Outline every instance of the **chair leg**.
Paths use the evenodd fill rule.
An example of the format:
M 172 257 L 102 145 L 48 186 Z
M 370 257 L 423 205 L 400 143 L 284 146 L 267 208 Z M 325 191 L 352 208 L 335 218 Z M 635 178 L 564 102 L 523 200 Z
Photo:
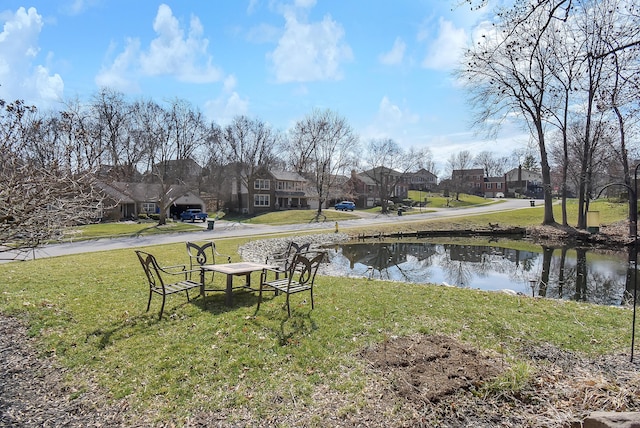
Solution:
M 162 303 L 159 315 L 159 320 L 163 319 L 162 318 L 164 307 L 165 305 L 166 295 L 163 294 L 162 299 Z
M 148 303 L 146 311 L 148 312 L 150 310 L 150 306 L 153 292 L 150 289 Z
M 314 309 L 314 301 L 313 292 L 313 288 L 310 289 L 310 294 L 312 309 Z
M 289 318 L 291 316 L 290 305 L 289 299 L 290 295 L 291 294 L 287 293 L 286 301 L 288 314 Z

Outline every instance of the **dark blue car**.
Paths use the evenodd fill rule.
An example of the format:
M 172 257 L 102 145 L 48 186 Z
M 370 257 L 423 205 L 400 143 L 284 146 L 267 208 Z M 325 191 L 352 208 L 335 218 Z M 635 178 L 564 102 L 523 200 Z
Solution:
M 347 211 L 352 211 L 355 209 L 355 205 L 353 202 L 347 201 L 341 201 L 343 202 L 336 203 L 334 207 L 337 210 Z

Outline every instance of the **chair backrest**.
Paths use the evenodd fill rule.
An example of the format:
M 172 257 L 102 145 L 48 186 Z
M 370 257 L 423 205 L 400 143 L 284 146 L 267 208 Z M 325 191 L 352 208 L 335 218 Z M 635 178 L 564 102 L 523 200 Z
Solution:
M 267 258 L 267 264 L 275 264 L 279 266 L 283 271 L 288 271 L 292 265 L 295 255 L 304 252 L 309 251 L 310 243 L 299 244 L 293 241 L 290 241 L 285 251 L 279 255 L 273 258 Z
M 310 245 L 310 243 L 299 244 L 295 242 L 291 241 L 289 245 L 288 251 L 288 255 L 291 257 L 299 253 L 309 251 Z
M 289 283 L 294 281 L 302 285 L 312 285 L 318 269 L 326 254 L 323 252 L 312 252 L 310 253 L 299 253 L 295 254 L 292 262 L 289 268 Z
M 135 251 L 140 262 L 147 277 L 149 284 L 150 288 L 160 288 L 164 289 L 164 283 L 160 272 L 161 270 L 158 264 L 156 258 L 152 254 L 139 250 L 135 250 Z
M 190 262 L 190 269 L 193 269 L 194 265 L 194 262 L 201 266 L 207 264 L 214 264 L 216 263 L 215 259 L 216 251 L 215 243 L 212 241 L 207 241 L 206 243 L 200 244 L 192 242 L 186 242 L 186 246 L 187 252 L 189 256 Z

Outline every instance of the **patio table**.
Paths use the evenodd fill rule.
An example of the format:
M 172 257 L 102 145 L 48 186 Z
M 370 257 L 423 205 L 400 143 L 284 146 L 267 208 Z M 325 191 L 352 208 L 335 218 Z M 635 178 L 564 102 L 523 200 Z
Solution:
M 245 284 L 237 288 L 243 288 L 257 291 L 252 289 L 251 288 L 251 273 L 258 271 L 269 270 L 277 270 L 277 267 L 266 264 L 250 262 L 234 262 L 234 263 L 203 265 L 201 267 L 201 280 L 200 293 L 203 299 L 206 291 L 205 284 L 205 276 L 206 272 L 218 272 L 226 275 L 225 303 L 227 306 L 231 306 L 233 302 L 233 276 L 245 276 L 246 278 Z

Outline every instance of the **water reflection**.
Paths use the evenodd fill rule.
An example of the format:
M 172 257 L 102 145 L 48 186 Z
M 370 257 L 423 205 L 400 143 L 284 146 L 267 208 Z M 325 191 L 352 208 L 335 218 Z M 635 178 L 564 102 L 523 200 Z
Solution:
M 324 273 L 329 275 L 362 277 L 418 283 L 429 283 L 496 291 L 506 289 L 519 293 L 550 298 L 565 299 L 610 305 L 629 305 L 633 289 L 633 253 L 599 254 L 582 249 L 558 248 L 543 246 L 539 252 L 526 251 L 486 245 L 435 244 L 427 242 L 411 242 L 399 241 L 390 243 L 354 243 L 337 246 L 329 251 L 331 262 Z

